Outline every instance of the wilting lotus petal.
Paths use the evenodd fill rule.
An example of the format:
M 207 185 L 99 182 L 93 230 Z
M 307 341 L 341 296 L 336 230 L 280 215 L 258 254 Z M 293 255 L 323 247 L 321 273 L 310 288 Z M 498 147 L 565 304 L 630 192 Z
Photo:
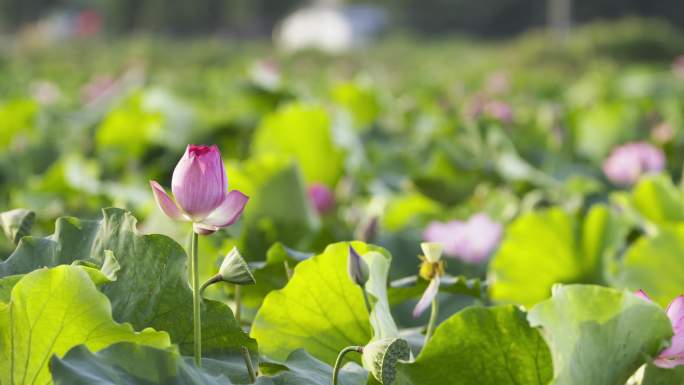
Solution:
M 355 250 L 351 245 L 349 245 L 348 264 L 348 274 L 352 281 L 363 288 L 369 277 L 369 270 L 367 265 L 361 257 Z
M 634 142 L 615 148 L 603 164 L 603 171 L 607 178 L 616 185 L 627 186 L 634 184 L 643 174 L 658 172 L 664 169 L 665 165 L 665 157 L 662 151 L 658 148 L 648 143 L 642 142 Z
M 175 220 L 184 220 L 183 215 L 180 210 L 176 204 L 173 200 L 159 184 L 155 181 L 150 181 L 151 188 L 152 188 L 156 203 L 163 212 L 169 217 Z
M 419 301 L 416 305 L 412 313 L 413 317 L 417 317 L 421 315 L 431 304 L 432 300 L 436 297 L 439 289 L 440 281 L 439 276 L 435 276 L 430 282 L 423 295 Z
M 210 147 L 201 145 L 188 145 L 185 153 L 175 168 L 172 179 L 172 191 L 179 205 L 196 223 L 205 218 L 224 202 L 227 188 L 227 180 L 222 159 L 218 149 L 214 144 Z
M 331 190 L 326 186 L 322 184 L 318 183 L 314 183 L 309 187 L 308 192 L 309 198 L 312 204 L 316 210 L 319 214 L 324 214 L 331 210 L 334 206 L 334 196 Z
M 441 242 L 444 246 L 444 253 L 449 256 L 458 258 L 469 263 L 481 263 L 486 261 L 500 242 L 503 230 L 501 224 L 493 221 L 485 214 L 475 214 L 467 222 L 455 221 L 444 223 L 434 222 L 429 225 L 423 235 L 424 239 L 431 242 Z

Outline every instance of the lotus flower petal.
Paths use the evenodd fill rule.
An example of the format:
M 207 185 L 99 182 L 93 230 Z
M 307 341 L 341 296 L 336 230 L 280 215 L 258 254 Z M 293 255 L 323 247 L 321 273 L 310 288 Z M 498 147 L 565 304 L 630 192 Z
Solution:
M 412 314 L 414 318 L 420 316 L 430 305 L 432 301 L 438 293 L 440 282 L 438 276 L 435 276 L 430 282 L 423 295 L 415 307 Z
M 158 182 L 154 181 L 150 181 L 150 185 L 152 189 L 156 202 L 160 209 L 169 217 L 174 220 L 183 220 L 184 217 L 181 211 L 177 205 Z
M 245 194 L 237 190 L 231 190 L 225 197 L 221 204 L 207 217 L 200 222 L 204 225 L 213 226 L 218 228 L 230 226 L 238 220 L 244 209 L 249 199 Z
M 205 218 L 223 202 L 226 195 L 227 185 L 227 179 L 219 150 L 215 145 L 209 147 L 205 146 L 188 145 L 185 153 L 174 170 L 172 180 L 172 192 L 179 206 L 196 222 L 200 221 Z

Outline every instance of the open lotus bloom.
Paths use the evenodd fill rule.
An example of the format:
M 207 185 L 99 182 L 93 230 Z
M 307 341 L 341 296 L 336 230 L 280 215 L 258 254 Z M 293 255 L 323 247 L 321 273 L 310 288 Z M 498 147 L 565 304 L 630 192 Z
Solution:
M 603 164 L 603 171 L 607 178 L 613 183 L 620 186 L 628 186 L 633 185 L 643 174 L 659 172 L 665 168 L 665 155 L 660 149 L 646 142 L 632 142 L 615 148 Z
M 437 295 L 439 291 L 440 281 L 440 276 L 443 275 L 443 264 L 442 260 L 443 244 L 435 242 L 425 242 L 420 244 L 423 252 L 423 260 L 420 276 L 431 281 L 416 305 L 412 313 L 413 317 L 418 317 L 431 305 L 432 301 Z
M 456 220 L 444 223 L 435 221 L 428 226 L 423 235 L 424 239 L 430 242 L 441 242 L 444 246 L 444 251 L 445 255 L 458 258 L 465 262 L 472 263 L 481 263 L 487 261 L 489 257 L 499 244 L 502 236 L 503 229 L 501 224 L 493 221 L 485 214 L 480 213 L 472 216 L 465 222 Z
M 669 347 L 660 352 L 654 361 L 655 365 L 662 368 L 672 368 L 684 364 L 684 296 L 680 295 L 673 300 L 668 306 L 666 312 L 668 317 L 671 321 L 674 333 Z M 634 294 L 640 297 L 650 301 L 650 298 L 641 289 Z
M 227 191 L 228 183 L 220 153 L 216 145 L 209 146 L 199 145 L 188 145 L 185 153 L 178 163 L 173 173 L 172 180 L 172 190 L 175 201 L 155 180 L 150 182 L 157 204 L 166 215 L 175 220 L 192 222 L 194 231 L 199 234 L 210 234 L 221 228 L 232 225 L 240 216 L 249 198 L 238 190 Z

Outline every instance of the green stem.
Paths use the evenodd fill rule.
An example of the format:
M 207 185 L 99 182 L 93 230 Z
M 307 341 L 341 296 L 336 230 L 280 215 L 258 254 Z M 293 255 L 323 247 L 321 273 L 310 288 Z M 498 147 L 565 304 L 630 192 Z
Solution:
M 438 299 L 436 298 L 432 299 L 431 313 L 430 318 L 428 324 L 424 342 L 424 347 L 431 337 L 434 331 L 436 324 L 438 313 Z
M 201 316 L 200 309 L 201 301 L 199 283 L 199 273 L 198 242 L 198 234 L 193 232 L 191 248 L 191 270 L 192 280 L 193 302 L 194 343 L 194 356 L 197 367 L 201 367 Z
M 370 302 L 368 296 L 368 294 L 363 286 L 360 286 L 360 287 L 362 291 L 365 304 L 367 310 L 370 315 L 372 310 L 371 307 Z
M 236 284 L 235 287 L 234 295 L 235 307 L 235 317 L 237 321 L 238 325 L 241 325 L 241 303 L 242 293 L 241 286 Z
M 285 260 L 284 263 L 284 268 L 286 273 L 287 279 L 289 282 L 292 278 L 292 271 L 287 260 Z
M 250 379 L 252 383 L 256 382 L 256 378 L 257 378 L 251 358 L 249 350 L 244 346 L 241 346 L 241 351 L 248 373 Z
M 350 346 L 343 349 L 339 354 L 334 364 L 332 380 L 332 385 L 338 385 L 338 380 L 339 372 L 342 366 L 342 362 L 344 357 L 347 353 L 352 352 L 363 353 L 363 346 Z
M 203 293 L 207 287 L 215 283 L 220 282 L 222 281 L 222 277 L 218 274 L 209 279 L 205 282 L 204 282 L 200 288 L 200 295 L 201 297 Z

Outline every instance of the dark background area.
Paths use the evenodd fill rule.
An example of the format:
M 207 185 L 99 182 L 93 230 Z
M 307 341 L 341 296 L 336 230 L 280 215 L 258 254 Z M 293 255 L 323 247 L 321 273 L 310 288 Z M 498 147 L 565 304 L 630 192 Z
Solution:
M 276 23 L 286 15 L 299 7 L 307 5 L 311 1 L 291 0 L 105 0 L 98 1 L 59 0 L 0 0 L 0 17 L 2 29 L 6 32 L 14 31 L 54 12 L 93 9 L 105 16 L 105 28 L 111 33 L 149 32 L 175 35 L 220 34 L 241 37 L 269 37 Z M 429 35 L 451 33 L 462 33 L 482 37 L 497 37 L 513 35 L 532 27 L 542 26 L 546 20 L 547 0 L 378 0 L 342 2 L 346 5 L 356 4 L 375 5 L 385 9 L 393 29 L 414 33 Z M 631 16 L 654 17 L 664 19 L 679 27 L 684 26 L 684 0 L 573 0 L 572 5 L 572 18 L 574 23 L 578 23 Z

